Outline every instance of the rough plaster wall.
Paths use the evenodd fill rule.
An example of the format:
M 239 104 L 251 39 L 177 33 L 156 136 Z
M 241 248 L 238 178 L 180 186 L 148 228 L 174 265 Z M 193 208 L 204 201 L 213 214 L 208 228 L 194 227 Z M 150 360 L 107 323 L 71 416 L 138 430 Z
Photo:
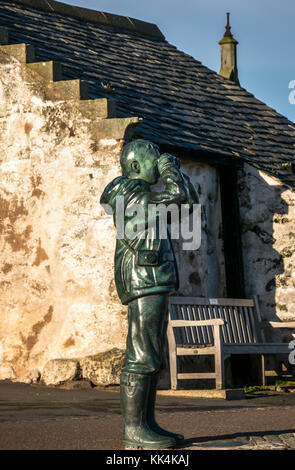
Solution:
M 87 121 L 70 102 L 47 100 L 41 88 L 24 81 L 23 69 L 16 64 L 2 64 L 0 72 L 1 179 L 0 188 L 0 342 L 4 362 L 13 366 L 18 376 L 36 368 L 42 368 L 49 359 L 83 357 L 116 347 L 124 349 L 127 328 L 126 311 L 117 297 L 113 277 L 113 261 L 115 242 L 115 234 L 111 217 L 105 215 L 99 204 L 99 198 L 106 184 L 120 173 L 119 158 L 122 142 L 103 138 L 94 141 Z M 205 164 L 184 161 L 183 168 L 190 176 L 199 193 L 202 206 L 202 245 L 197 251 L 183 251 L 181 240 L 175 244 L 180 276 L 180 295 L 225 296 L 224 264 L 221 235 L 221 219 L 219 187 L 216 169 Z
M 190 161 L 182 161 L 182 169 L 189 176 L 199 195 L 199 201 L 201 205 L 201 246 L 196 250 L 183 250 L 183 239 L 172 241 L 174 248 L 179 270 L 180 286 L 177 295 L 192 296 L 219 297 L 224 297 L 226 293 L 224 259 L 222 237 L 222 225 L 218 171 L 213 167 L 208 164 Z
M 246 164 L 243 169 L 239 170 L 239 194 L 243 249 L 244 271 L 247 296 L 258 295 L 262 316 L 267 319 L 294 319 L 295 315 L 295 249 L 294 245 L 295 237 L 295 193 L 287 189 L 277 180 Z M 285 337 L 289 334 L 281 331 L 281 339 Z
M 113 275 L 114 232 L 110 218 L 104 215 L 99 204 L 99 198 L 107 182 L 119 174 L 118 165 L 121 143 L 111 139 L 102 139 L 94 142 L 88 128 L 89 122 L 81 116 L 69 102 L 52 102 L 44 99 L 41 92 L 23 80 L 22 69 L 17 65 L 2 64 L 0 71 L 0 103 L 1 151 L 0 174 L 0 338 L 4 362 L 13 366 L 17 374 L 21 375 L 34 368 L 41 368 L 51 358 L 79 357 L 107 350 L 113 347 L 125 348 L 126 311 L 119 302 L 114 286 Z

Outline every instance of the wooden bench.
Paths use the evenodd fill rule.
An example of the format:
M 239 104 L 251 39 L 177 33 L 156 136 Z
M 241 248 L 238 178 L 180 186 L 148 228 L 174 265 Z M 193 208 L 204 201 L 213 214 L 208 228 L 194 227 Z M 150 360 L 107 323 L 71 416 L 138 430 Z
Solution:
M 266 384 L 266 375 L 275 375 L 265 371 L 265 354 L 290 354 L 290 349 L 288 343 L 266 343 L 263 329 L 267 326 L 274 328 L 291 328 L 295 330 L 295 321 L 290 323 L 272 322 L 262 322 L 257 297 L 253 299 L 223 299 L 184 297 L 170 297 L 169 306 L 169 316 L 167 334 L 168 338 L 171 385 L 171 389 L 177 389 L 179 379 L 216 379 L 216 389 L 225 388 L 224 364 L 226 358 L 234 354 L 255 354 L 261 356 L 261 364 L 262 384 Z M 215 361 L 215 372 L 207 373 L 178 373 L 177 356 L 197 355 L 214 355 Z

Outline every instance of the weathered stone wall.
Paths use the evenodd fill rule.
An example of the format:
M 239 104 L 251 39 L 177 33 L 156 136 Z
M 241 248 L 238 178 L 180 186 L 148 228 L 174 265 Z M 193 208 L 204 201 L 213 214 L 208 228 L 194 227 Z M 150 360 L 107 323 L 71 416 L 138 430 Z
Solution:
M 41 369 L 52 358 L 80 358 L 116 348 L 124 349 L 127 326 L 126 311 L 117 298 L 113 277 L 113 260 L 115 240 L 112 218 L 104 213 L 99 204 L 99 198 L 106 184 L 120 173 L 119 160 L 122 142 L 98 133 L 94 137 L 90 119 L 82 116 L 75 100 L 49 99 L 45 82 L 31 79 L 30 72 L 20 63 L 2 60 L 0 73 L 1 155 L 0 211 L 1 259 L 0 284 L 0 342 L 4 365 L 12 366 L 18 376 L 22 376 L 35 369 Z M 185 162 L 182 168 L 189 174 L 199 193 L 202 206 L 202 243 L 197 251 L 182 251 L 183 240 L 175 241 L 180 277 L 180 293 L 186 295 L 225 296 L 224 264 L 222 249 L 219 187 L 216 169 L 208 165 Z
M 98 201 L 106 183 L 120 173 L 119 160 L 122 142 L 99 134 L 94 137 L 90 120 L 82 116 L 75 101 L 49 99 L 43 83 L 28 79 L 25 67 L 15 62 L 1 63 L 0 80 L 1 144 L 0 223 L 1 244 L 0 299 L 0 338 L 4 365 L 12 366 L 18 376 L 22 376 L 35 369 L 41 369 L 52 358 L 76 358 L 95 354 L 115 348 L 124 349 L 127 326 L 126 311 L 117 298 L 113 277 L 113 260 L 115 240 L 112 218 L 104 213 Z M 197 251 L 182 251 L 182 240 L 175 242 L 180 274 L 180 293 L 184 295 L 224 296 L 224 283 L 219 190 L 217 171 L 208 165 L 186 162 L 183 166 L 198 190 L 202 207 L 202 245 Z
M 46 98 L 42 83 L 32 83 L 26 79 L 25 67 L 15 62 L 0 64 L 0 125 L 1 129 L 0 194 L 0 342 L 4 365 L 12 365 L 17 375 L 22 375 L 35 368 L 42 368 L 48 359 L 81 357 L 114 348 L 125 349 L 126 309 L 122 307 L 116 294 L 113 278 L 113 260 L 115 237 L 111 219 L 105 215 L 99 204 L 99 198 L 107 182 L 119 174 L 119 158 L 122 142 L 97 134 L 95 139 L 90 129 L 90 120 L 81 115 L 74 101 L 52 100 Z
M 238 173 L 240 209 L 242 234 L 243 254 L 246 295 L 251 297 L 255 294 L 259 296 L 261 313 L 263 317 L 267 319 L 294 320 L 295 314 L 295 249 L 294 245 L 295 235 L 295 193 L 285 187 L 277 180 L 246 164 Z M 288 332 L 280 331 L 281 338 L 287 340 Z

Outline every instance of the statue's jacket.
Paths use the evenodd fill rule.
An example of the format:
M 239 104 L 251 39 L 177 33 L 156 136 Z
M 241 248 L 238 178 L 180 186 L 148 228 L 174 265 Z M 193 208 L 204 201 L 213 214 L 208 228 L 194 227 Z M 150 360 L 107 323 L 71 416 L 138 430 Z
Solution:
M 170 293 L 177 290 L 179 285 L 177 266 L 169 232 L 166 238 L 160 238 L 159 231 L 159 216 L 155 215 L 154 219 L 148 218 L 151 214 L 151 205 L 160 204 L 176 204 L 189 203 L 189 192 L 187 180 L 178 168 L 167 158 L 159 169 L 166 190 L 159 192 L 153 192 L 147 182 L 141 179 L 129 179 L 124 176 L 117 177 L 106 187 L 101 197 L 100 202 L 103 206 L 107 205 L 111 208 L 117 230 L 117 235 L 115 255 L 115 282 L 120 301 L 125 305 L 137 298 L 151 294 Z M 139 220 L 134 211 L 138 203 L 144 210 L 139 213 L 144 214 L 144 220 Z M 135 239 L 125 235 L 132 233 L 135 227 L 137 232 Z

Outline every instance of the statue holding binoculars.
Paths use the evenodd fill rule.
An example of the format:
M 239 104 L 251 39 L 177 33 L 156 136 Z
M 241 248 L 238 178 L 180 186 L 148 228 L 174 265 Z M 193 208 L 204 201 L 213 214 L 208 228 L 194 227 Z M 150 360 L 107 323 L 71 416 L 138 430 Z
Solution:
M 169 154 L 160 155 L 158 147 L 149 141 L 136 140 L 124 145 L 121 156 L 122 176 L 117 177 L 105 188 L 100 201 L 102 205 L 109 205 L 112 209 L 115 224 L 118 230 L 118 220 L 122 215 L 116 213 L 118 206 L 116 202 L 119 196 L 124 198 L 124 233 L 132 233 L 135 218 L 132 210 L 128 211 L 135 203 L 143 208 L 144 219 L 140 223 L 141 231 L 134 237 L 117 237 L 115 256 L 115 279 L 117 291 L 123 305 L 128 305 L 128 333 L 126 347 L 126 361 L 121 373 L 120 384 L 120 392 L 121 408 L 124 422 L 123 441 L 125 448 L 165 449 L 173 447 L 182 440 L 184 436 L 164 430 L 156 423 L 154 412 L 159 371 L 165 362 L 164 349 L 167 321 L 169 295 L 178 289 L 178 275 L 175 257 L 169 235 L 165 238 L 159 235 L 159 218 L 156 214 L 151 224 L 149 206 L 156 204 L 170 205 L 193 204 L 198 202 L 197 194 L 188 177 L 181 171 L 179 159 Z M 152 190 L 150 186 L 156 183 L 161 178 L 165 190 L 158 192 Z

